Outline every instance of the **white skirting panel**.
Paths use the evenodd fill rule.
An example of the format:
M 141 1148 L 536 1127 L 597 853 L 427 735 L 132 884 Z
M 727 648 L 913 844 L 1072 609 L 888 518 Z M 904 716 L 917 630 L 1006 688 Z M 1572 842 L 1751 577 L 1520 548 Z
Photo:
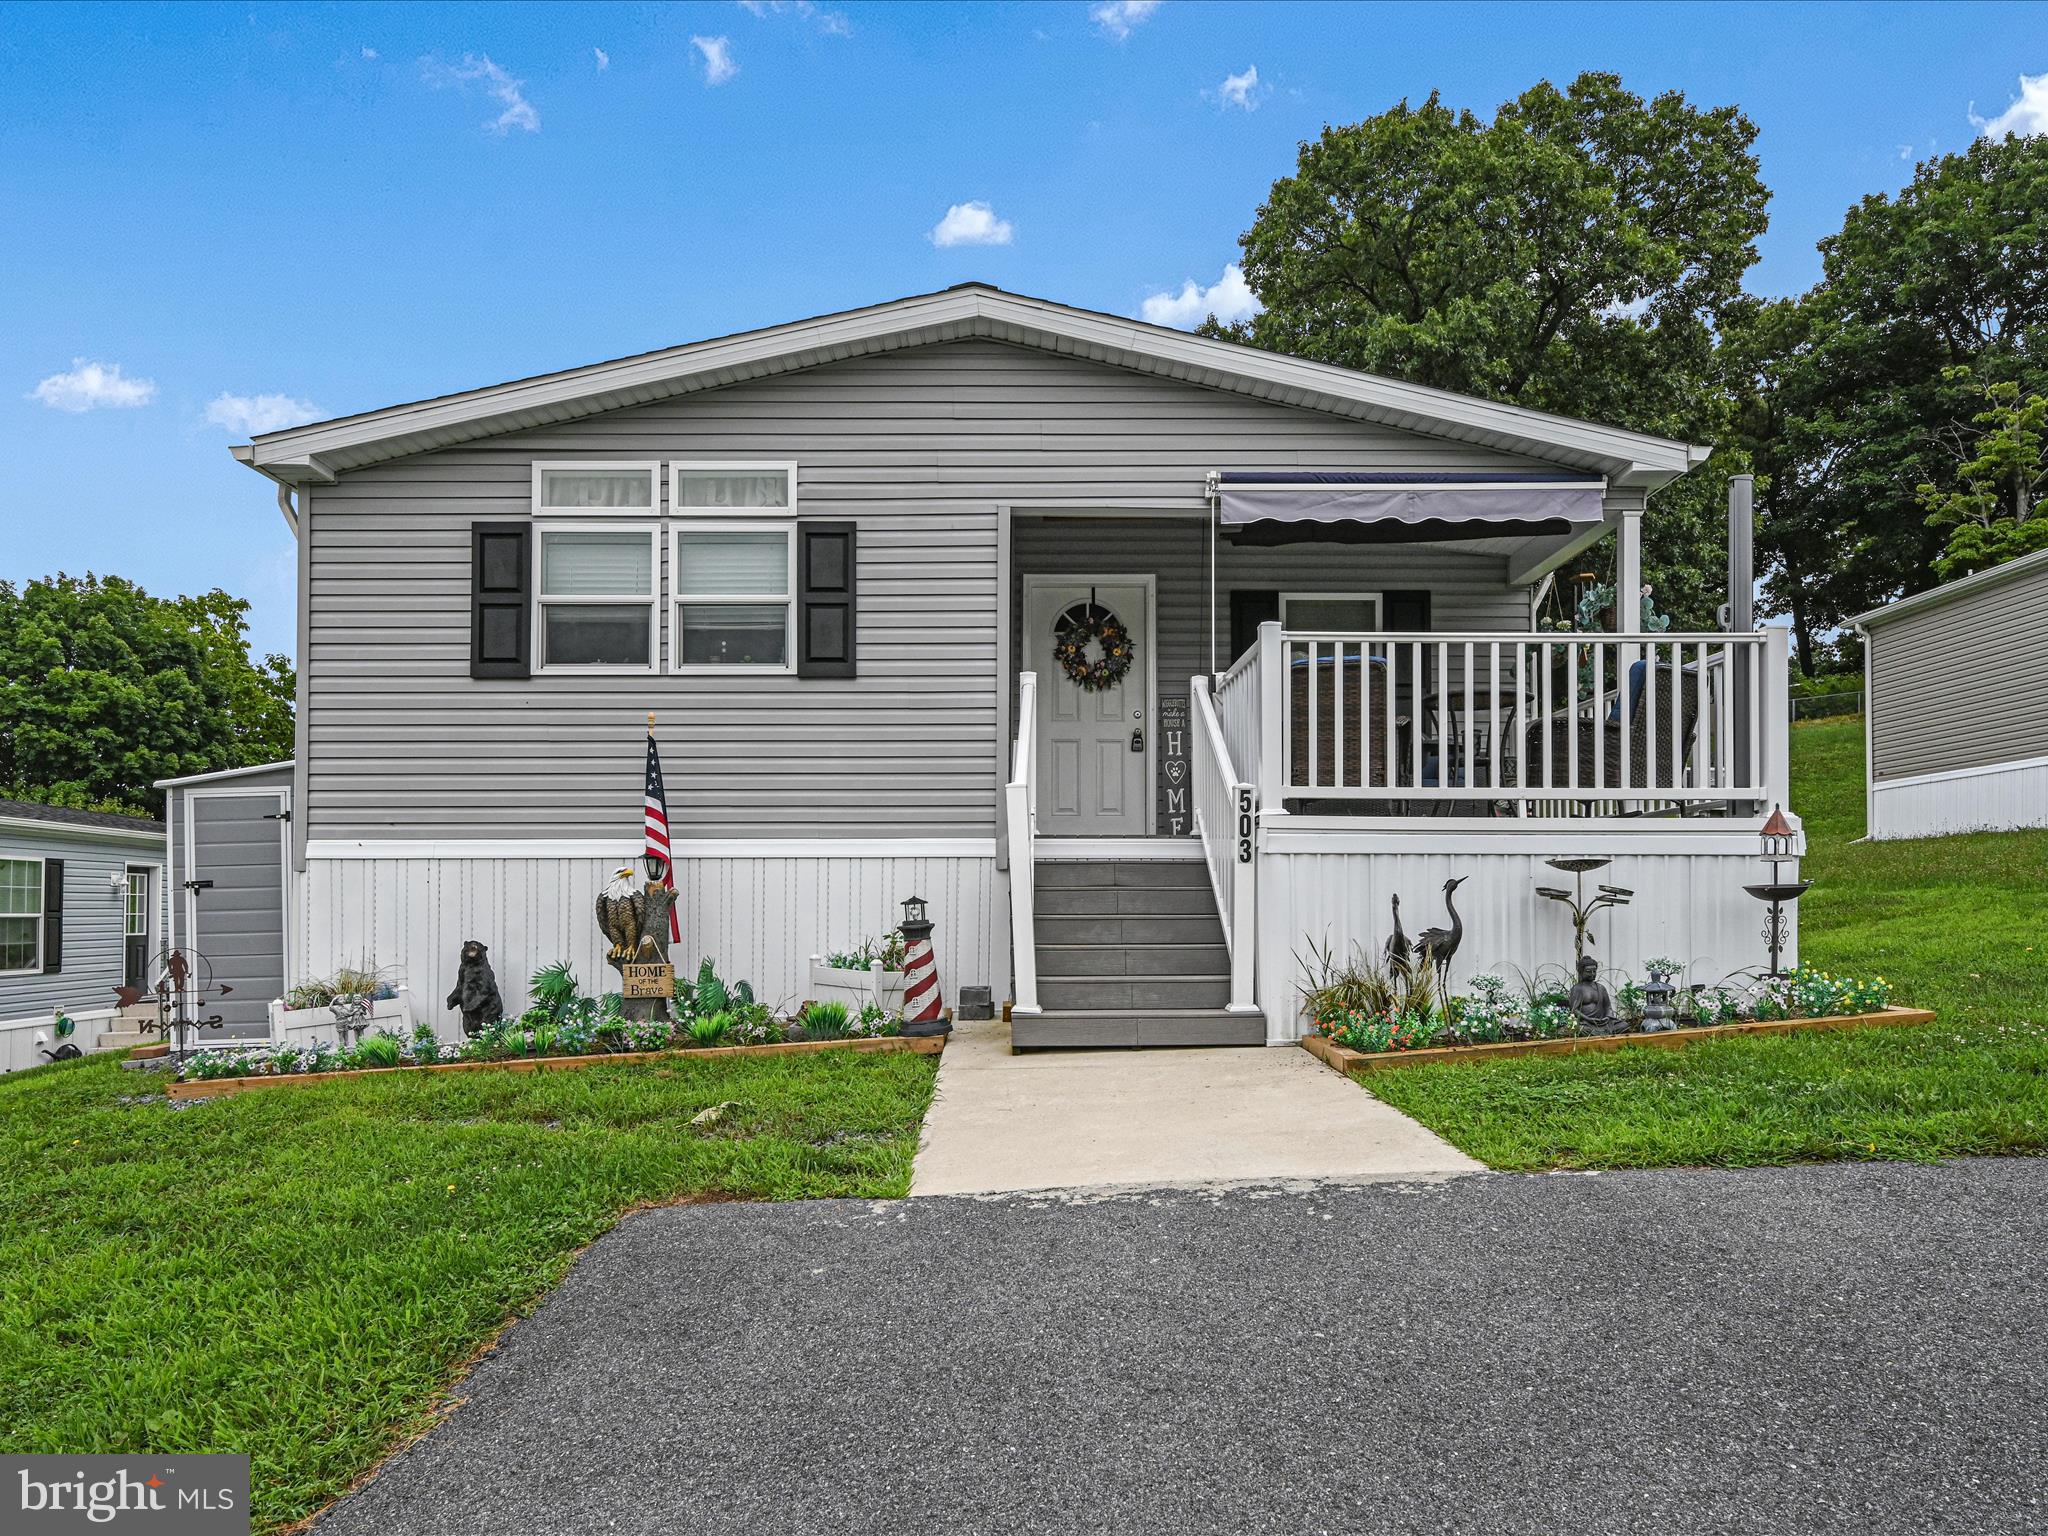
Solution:
M 1974 831 L 2048 827 L 2048 757 L 1878 783 L 1872 786 L 1869 808 L 1869 836 L 1874 840 L 1928 837 Z
M 1578 844 L 1526 853 L 1278 853 L 1260 857 L 1258 994 L 1272 1041 L 1295 1040 L 1304 1032 L 1299 991 L 1314 944 L 1341 959 L 1357 952 L 1378 959 L 1391 931 L 1390 896 L 1400 896 L 1403 927 L 1411 940 L 1426 928 L 1449 925 L 1442 889 L 1448 878 L 1467 876 L 1454 897 L 1465 931 L 1452 965 L 1452 987 L 1462 991 L 1475 974 L 1492 971 L 1519 985 L 1518 970 L 1534 977 L 1540 966 L 1568 980 L 1574 952 L 1571 917 L 1564 905 L 1535 895 L 1536 886 L 1573 887 L 1574 880 L 1543 862 L 1551 854 L 1601 852 Z M 1741 887 L 1767 878 L 1768 870 L 1754 853 L 1677 853 L 1615 854 L 1613 864 L 1584 876 L 1588 895 L 1603 881 L 1635 892 L 1631 905 L 1598 913 L 1590 925 L 1601 964 L 1645 981 L 1644 960 L 1668 956 L 1689 965 L 1682 982 L 1717 983 L 1737 971 L 1762 970 L 1769 961 L 1762 934 L 1766 908 Z M 1796 960 L 1796 907 L 1790 907 L 1786 967 Z
M 620 862 L 615 858 L 453 857 L 437 849 L 433 857 L 315 857 L 297 879 L 292 981 L 329 974 L 341 966 L 371 963 L 412 988 L 419 1017 L 436 1019 L 454 982 L 459 949 L 471 937 L 486 944 L 508 1011 L 524 1007 L 531 973 L 556 959 L 567 959 L 587 992 L 616 988 L 595 921 L 594 900 Z M 900 900 L 916 894 L 929 902 L 942 986 L 951 1005 L 961 985 L 990 985 L 1001 999 L 1008 980 L 1006 900 L 992 856 L 839 856 L 810 853 L 684 858 L 677 865 L 683 937 L 672 953 L 679 972 L 694 973 L 700 958 L 711 957 L 726 981 L 749 980 L 763 1001 L 792 1007 L 805 996 L 810 956 L 881 935 L 901 920 Z

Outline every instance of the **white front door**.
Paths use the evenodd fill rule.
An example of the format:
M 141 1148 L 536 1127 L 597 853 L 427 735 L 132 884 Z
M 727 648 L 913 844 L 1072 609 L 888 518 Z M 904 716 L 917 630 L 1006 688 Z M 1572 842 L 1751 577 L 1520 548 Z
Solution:
M 1149 583 L 1115 577 L 1098 580 L 1062 578 L 1026 582 L 1024 663 L 1038 676 L 1038 831 L 1045 836 L 1146 836 L 1151 831 L 1152 811 L 1149 775 L 1151 624 Z M 1091 615 L 1098 630 L 1108 620 L 1130 648 L 1129 664 L 1116 682 L 1088 689 L 1075 681 L 1060 662 L 1060 647 L 1088 634 Z M 1092 664 L 1104 659 L 1100 640 L 1088 638 L 1081 654 Z

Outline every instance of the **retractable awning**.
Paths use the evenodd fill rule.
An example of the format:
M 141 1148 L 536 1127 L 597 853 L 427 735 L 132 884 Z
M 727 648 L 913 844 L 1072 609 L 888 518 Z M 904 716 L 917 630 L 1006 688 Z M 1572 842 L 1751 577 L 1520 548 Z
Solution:
M 1602 523 L 1605 481 L 1580 475 L 1537 472 L 1225 472 L 1217 476 L 1221 526 L 1238 537 L 1276 542 L 1308 539 L 1418 541 L 1579 532 Z

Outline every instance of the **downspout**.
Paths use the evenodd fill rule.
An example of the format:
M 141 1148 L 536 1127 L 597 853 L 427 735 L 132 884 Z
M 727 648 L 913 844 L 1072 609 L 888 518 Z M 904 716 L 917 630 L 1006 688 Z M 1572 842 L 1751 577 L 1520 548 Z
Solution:
M 1529 607 L 1529 629 L 1533 634 L 1538 628 L 1542 607 L 1555 583 L 1555 571 L 1545 573 L 1542 579 L 1532 590 Z
M 276 491 L 277 505 L 287 525 L 295 539 L 299 536 L 300 529 L 299 517 L 292 500 L 292 487 L 283 481 L 278 481 Z

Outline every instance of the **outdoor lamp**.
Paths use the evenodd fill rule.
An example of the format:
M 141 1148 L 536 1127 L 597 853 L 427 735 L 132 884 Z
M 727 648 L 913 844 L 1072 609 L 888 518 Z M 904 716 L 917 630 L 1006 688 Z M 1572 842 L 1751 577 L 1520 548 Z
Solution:
M 649 883 L 660 883 L 669 861 L 658 853 L 650 850 L 643 854 L 642 863 Z
M 1775 806 L 1772 814 L 1761 829 L 1762 857 L 1774 862 L 1792 858 L 1796 835 L 1780 806 Z
M 927 903 L 922 897 L 913 896 L 903 900 L 902 905 L 904 912 L 904 926 L 927 924 Z

